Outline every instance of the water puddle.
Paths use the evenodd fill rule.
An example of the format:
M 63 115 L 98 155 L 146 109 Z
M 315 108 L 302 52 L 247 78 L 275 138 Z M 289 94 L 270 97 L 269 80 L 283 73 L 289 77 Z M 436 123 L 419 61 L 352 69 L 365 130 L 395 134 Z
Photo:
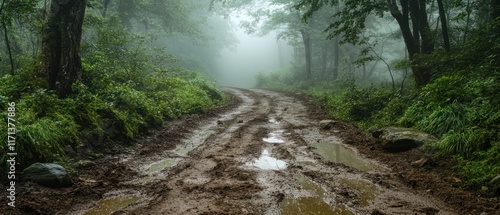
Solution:
M 256 161 L 246 163 L 247 166 L 254 166 L 264 170 L 277 170 L 286 169 L 287 165 L 287 163 L 281 160 L 271 157 L 269 151 L 266 149 L 264 149 L 259 159 L 255 160 Z
M 269 133 L 269 137 L 267 138 L 263 138 L 263 141 L 269 143 L 282 143 L 286 142 L 282 139 L 281 140 L 284 130 L 279 130 Z
M 320 197 L 323 197 L 324 195 L 324 190 L 319 186 L 312 181 L 307 177 L 302 174 L 298 173 L 294 175 L 294 177 L 299 183 L 303 188 L 303 189 L 308 190 L 312 192 Z
M 138 196 L 121 196 L 123 197 L 118 197 L 106 199 L 102 200 L 97 203 L 97 207 L 90 210 L 84 213 L 84 215 L 108 215 L 113 213 L 126 207 L 135 202 L 139 201 L 140 197 Z
M 333 162 L 342 163 L 346 165 L 357 169 L 361 171 L 367 172 L 373 170 L 372 166 L 368 163 L 362 158 L 350 150 L 346 149 L 343 145 L 334 143 L 324 142 L 315 143 L 310 145 L 316 149 L 312 150 L 317 153 L 322 157 L 327 160 Z
M 281 208 L 282 215 L 355 215 L 343 206 L 341 206 L 334 208 L 331 207 L 327 204 L 320 198 L 312 197 L 308 197 L 304 198 L 295 199 L 287 198 L 282 201 L 280 205 L 280 210 Z
M 167 159 L 151 164 L 146 170 L 146 172 L 151 173 L 157 172 L 169 167 L 176 165 L 179 160 L 177 159 Z
M 373 199 L 375 199 L 377 195 L 381 194 L 382 190 L 379 189 L 374 185 L 368 182 L 360 180 L 355 180 L 342 178 L 341 180 L 340 178 L 340 183 L 344 184 L 354 189 L 359 191 L 360 204 L 363 206 L 368 206 Z

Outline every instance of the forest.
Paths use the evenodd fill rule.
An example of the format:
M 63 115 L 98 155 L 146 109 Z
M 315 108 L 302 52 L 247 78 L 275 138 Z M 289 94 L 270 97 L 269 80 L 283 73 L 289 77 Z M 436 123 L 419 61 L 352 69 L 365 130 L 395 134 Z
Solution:
M 438 142 L 422 147 L 423 151 L 436 157 L 445 157 L 454 163 L 449 171 L 460 180 L 455 187 L 489 198 L 500 197 L 500 0 L 495 0 L 201 0 L 0 0 L 0 119 L 0 139 L 1 181 L 7 186 L 12 175 L 37 162 L 59 164 L 77 176 L 83 161 L 104 159 L 112 156 L 178 121 L 211 114 L 234 104 L 237 93 L 227 87 L 263 89 L 309 97 L 332 118 L 350 123 L 366 133 L 388 126 L 414 128 L 435 136 Z M 271 44 L 259 54 L 276 61 L 274 67 L 264 67 L 252 57 L 242 57 L 237 60 L 227 60 L 245 40 L 238 41 L 237 30 L 256 37 L 272 37 Z M 227 77 L 239 78 L 246 84 L 239 84 Z M 225 64 L 237 69 L 224 69 Z

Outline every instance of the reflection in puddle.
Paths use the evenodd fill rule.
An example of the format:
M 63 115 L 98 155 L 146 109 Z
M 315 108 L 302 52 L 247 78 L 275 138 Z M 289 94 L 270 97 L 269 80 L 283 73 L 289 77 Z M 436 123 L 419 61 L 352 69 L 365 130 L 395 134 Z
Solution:
M 303 189 L 311 191 L 315 194 L 321 197 L 325 196 L 324 195 L 324 191 L 323 189 L 308 178 L 305 176 L 299 173 L 298 173 L 294 175 L 294 177 L 299 183 L 303 188 Z
M 326 160 L 333 162 L 342 163 L 348 166 L 358 169 L 358 170 L 367 172 L 372 170 L 372 166 L 360 157 L 350 150 L 346 149 L 345 147 L 340 144 L 325 142 L 321 142 L 310 145 L 316 149 L 313 150 Z
M 263 141 L 269 143 L 284 143 L 285 141 L 281 139 L 283 134 L 284 130 L 279 130 L 269 133 L 269 137 L 267 138 L 263 138 Z
M 258 160 L 254 160 L 256 161 L 246 163 L 247 166 L 254 166 L 264 170 L 275 170 L 286 169 L 287 165 L 286 162 L 277 159 L 270 156 L 270 154 L 266 148 L 262 153 Z
M 84 213 L 84 215 L 107 215 L 111 214 L 128 206 L 133 203 L 137 202 L 140 198 L 139 196 L 121 196 L 123 197 L 118 197 L 106 199 L 103 200 L 98 202 L 97 205 L 98 207 L 92 209 Z
M 287 198 L 282 201 L 280 205 L 281 211 L 283 215 L 355 215 L 344 207 L 345 206 L 340 206 L 333 209 L 320 198 L 306 197 L 308 198 L 303 198 L 295 199 Z
M 383 191 L 379 189 L 374 185 L 368 182 L 360 180 L 355 180 L 342 178 L 341 180 L 340 178 L 340 183 L 344 184 L 350 187 L 351 188 L 359 191 L 360 204 L 363 206 L 368 206 L 373 199 Z
M 146 172 L 151 173 L 155 172 L 160 171 L 168 167 L 171 167 L 177 164 L 178 160 L 179 159 L 167 159 L 154 163 L 147 168 Z

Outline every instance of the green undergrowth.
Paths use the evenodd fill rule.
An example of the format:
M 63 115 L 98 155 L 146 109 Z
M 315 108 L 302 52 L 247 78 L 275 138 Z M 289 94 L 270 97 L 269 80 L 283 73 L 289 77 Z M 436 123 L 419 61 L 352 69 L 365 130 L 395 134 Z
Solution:
M 450 53 L 435 53 L 430 56 L 422 56 L 422 59 L 437 71 L 432 82 L 420 89 L 406 87 L 403 96 L 398 92 L 393 92 L 390 84 L 363 86 L 353 84 L 346 80 L 327 81 L 312 81 L 309 85 L 301 79 L 293 79 L 293 75 L 288 72 L 283 72 L 266 76 L 261 74 L 258 78 L 261 87 L 305 93 L 314 96 L 324 108 L 334 117 L 354 122 L 365 129 L 376 128 L 384 126 L 393 126 L 413 127 L 439 137 L 439 141 L 429 148 L 435 152 L 455 158 L 459 164 L 449 173 L 456 174 L 465 180 L 463 184 L 467 188 L 479 190 L 485 194 L 499 196 L 499 181 L 494 184 L 488 182 L 500 174 L 500 99 L 499 95 L 500 83 L 499 59 L 500 47 L 498 39 L 486 41 L 477 39 L 462 50 Z
M 162 49 L 149 42 L 156 40 L 152 35 L 131 32 L 121 26 L 117 16 L 96 19 L 91 16 L 84 23 L 85 40 L 82 40 L 81 51 L 83 72 L 81 81 L 72 86 L 73 94 L 61 100 L 53 91 L 49 91 L 43 74 L 39 74 L 37 59 L 26 60 L 22 62 L 22 68 L 15 71 L 15 75 L 6 75 L 0 72 L 0 118 L 6 123 L 7 117 L 7 104 L 15 101 L 16 139 L 16 146 L 18 170 L 36 162 L 58 162 L 69 168 L 74 161 L 83 158 L 93 158 L 111 150 L 113 147 L 132 144 L 134 140 L 146 134 L 154 128 L 159 128 L 170 120 L 176 119 L 184 115 L 202 113 L 226 102 L 226 96 L 214 84 L 201 74 L 174 66 L 179 60 Z M 6 144 L 0 144 L 0 159 L 4 165 L 7 158 Z M 7 140 L 7 123 L 0 124 L 0 139 Z M 3 175 L 6 166 L 0 166 Z
M 67 98 L 59 99 L 56 94 L 43 88 L 33 74 L 27 70 L 22 74 L 14 76 L 8 75 L 0 78 L 0 110 L 7 110 L 7 102 L 15 102 L 16 114 L 16 147 L 18 167 L 23 168 L 34 162 L 63 162 L 73 157 L 85 157 L 104 152 L 117 145 L 128 145 L 135 139 L 144 135 L 153 128 L 158 128 L 170 120 L 175 119 L 187 114 L 202 113 L 225 102 L 226 97 L 216 86 L 201 75 L 178 68 L 172 68 L 167 71 L 159 71 L 147 72 L 132 81 L 117 81 L 113 74 L 103 73 L 96 67 L 86 64 L 86 70 L 83 83 L 75 84 L 73 88 L 75 92 Z M 1 160 L 4 164 L 7 158 L 6 144 L 1 144 L 0 149 Z M 5 122 L 7 118 L 7 111 L 1 111 L 0 117 Z M 0 139 L 6 140 L 7 132 L 0 132 Z M 6 123 L 0 123 L 0 130 L 7 131 Z
M 108 82 L 99 89 L 92 89 L 83 84 L 74 85 L 77 92 L 65 99 L 59 99 L 53 92 L 40 88 L 30 89 L 13 96 L 2 96 L 2 103 L 0 109 L 7 110 L 6 102 L 16 102 L 16 151 L 18 155 L 18 162 L 22 167 L 36 161 L 43 162 L 51 162 L 59 160 L 68 155 L 82 155 L 91 154 L 100 149 L 105 149 L 113 143 L 126 144 L 147 133 L 149 129 L 158 127 L 170 120 L 178 118 L 184 114 L 202 113 L 215 106 L 219 105 L 225 101 L 225 96 L 216 86 L 197 74 L 185 72 L 174 74 L 155 72 L 144 76 L 141 83 L 131 82 L 121 83 L 110 80 L 102 80 L 101 84 Z M 10 89 L 6 86 L 15 86 L 17 82 L 21 82 L 18 77 L 5 76 L 0 79 L 0 95 L 9 95 Z M 6 147 L 4 143 L 0 147 L 2 161 L 6 160 Z M 0 130 L 7 131 L 6 124 L 1 123 Z M 6 132 L 0 133 L 2 140 L 7 139 Z M 6 122 L 6 114 L 4 110 L 1 117 Z

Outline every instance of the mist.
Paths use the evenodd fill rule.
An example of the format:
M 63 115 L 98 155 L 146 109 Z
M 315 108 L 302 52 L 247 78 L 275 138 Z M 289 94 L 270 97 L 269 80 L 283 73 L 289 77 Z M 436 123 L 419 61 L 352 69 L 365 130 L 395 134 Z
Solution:
M 240 18 L 228 18 L 232 25 L 234 37 L 239 41 L 234 49 L 225 49 L 221 51 L 221 55 L 216 61 L 216 66 L 217 70 L 215 80 L 218 85 L 243 88 L 250 88 L 255 86 L 256 80 L 255 78 L 258 73 L 267 73 L 275 71 L 288 66 L 293 59 L 293 48 L 286 43 L 288 42 L 281 40 L 277 40 L 277 32 L 272 32 L 264 36 L 259 37 L 246 33 L 244 29 L 239 26 Z M 280 60 L 280 55 L 282 56 Z

